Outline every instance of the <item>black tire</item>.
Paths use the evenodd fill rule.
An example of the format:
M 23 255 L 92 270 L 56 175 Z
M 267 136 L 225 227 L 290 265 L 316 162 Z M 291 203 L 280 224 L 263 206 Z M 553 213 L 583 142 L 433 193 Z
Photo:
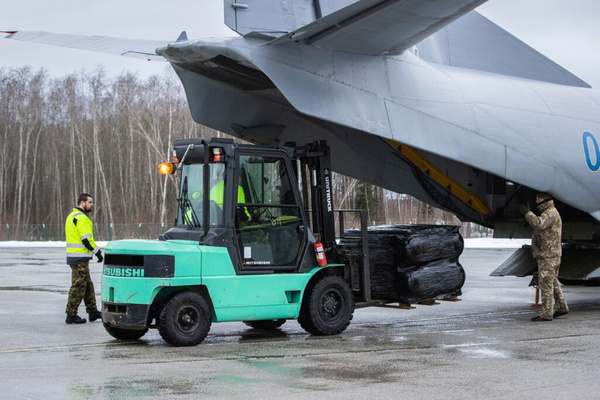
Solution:
M 332 275 L 325 275 L 309 286 L 304 296 L 303 302 L 298 320 L 303 329 L 312 334 L 317 335 L 334 335 L 343 332 L 349 324 L 353 317 L 354 305 L 352 293 L 346 282 L 338 276 Z
M 278 328 L 283 325 L 286 321 L 285 319 L 278 319 L 276 320 L 261 320 L 247 321 L 243 321 L 246 325 L 251 327 L 255 329 L 268 330 L 273 330 Z
M 138 340 L 147 333 L 148 329 L 136 330 L 117 328 L 105 323 L 103 323 L 105 330 L 113 337 L 119 340 Z
M 196 345 L 203 341 L 210 329 L 211 323 L 211 314 L 207 301 L 200 295 L 193 292 L 183 292 L 174 296 L 161 310 L 158 322 L 158 329 L 161 336 L 166 342 L 174 346 L 191 346 Z

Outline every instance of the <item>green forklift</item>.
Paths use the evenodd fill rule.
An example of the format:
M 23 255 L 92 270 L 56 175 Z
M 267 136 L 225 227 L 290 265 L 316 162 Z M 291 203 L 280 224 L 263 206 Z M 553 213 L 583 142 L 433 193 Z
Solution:
M 349 283 L 352 273 L 344 263 L 326 263 L 335 260 L 336 243 L 328 147 L 322 142 L 300 147 L 272 147 L 234 143 L 232 139 L 212 138 L 174 141 L 172 163 L 162 164 L 158 169 L 165 174 L 180 173 L 178 209 L 174 227 L 160 236 L 159 240 L 112 240 L 107 246 L 102 278 L 102 303 L 103 323 L 108 333 L 117 339 L 128 340 L 141 338 L 150 328 L 157 328 L 164 340 L 174 346 L 197 345 L 206 337 L 213 322 L 242 321 L 256 329 L 274 329 L 295 318 L 307 332 L 316 335 L 335 335 L 345 330 L 353 316 L 355 300 L 370 301 L 368 284 L 353 292 Z
M 456 298 L 464 282 L 464 270 L 457 261 L 464 244 L 456 226 L 404 225 L 367 228 L 367 213 L 363 210 L 334 210 L 329 147 L 322 140 L 299 146 L 292 143 L 279 147 L 239 144 L 229 138 L 175 140 L 173 148 L 173 162 L 159 165 L 159 171 L 166 174 L 180 173 L 175 225 L 156 240 L 112 240 L 106 247 L 101 290 L 103 323 L 108 333 L 119 340 L 138 340 L 151 328 L 156 328 L 164 340 L 173 346 L 190 346 L 203 342 L 213 322 L 241 321 L 254 329 L 276 330 L 288 320 L 297 319 L 302 328 L 314 335 L 335 335 L 344 331 L 352 320 L 355 307 L 427 301 Z

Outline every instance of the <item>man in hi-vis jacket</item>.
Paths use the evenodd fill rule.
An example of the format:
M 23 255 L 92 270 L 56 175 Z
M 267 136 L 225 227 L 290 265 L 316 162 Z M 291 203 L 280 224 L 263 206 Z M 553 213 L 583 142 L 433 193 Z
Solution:
M 93 236 L 93 223 L 87 214 L 92 211 L 94 205 L 92 196 L 83 192 L 78 198 L 78 205 L 69 215 L 66 220 L 65 227 L 67 259 L 67 264 L 72 268 L 72 282 L 66 308 L 66 324 L 78 324 L 85 323 L 86 319 L 80 317 L 76 314 L 83 299 L 91 322 L 101 318 L 102 314 L 97 308 L 94 287 L 90 275 L 89 262 L 95 254 L 98 262 L 103 262 L 102 251 L 96 246 Z

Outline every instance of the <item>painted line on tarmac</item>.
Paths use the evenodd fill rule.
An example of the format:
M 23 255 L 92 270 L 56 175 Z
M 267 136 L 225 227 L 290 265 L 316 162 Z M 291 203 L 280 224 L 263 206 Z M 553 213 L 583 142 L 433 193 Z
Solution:
M 28 352 L 47 351 L 58 350 L 73 349 L 94 347 L 113 346 L 140 343 L 137 341 L 129 341 L 125 342 L 100 343 L 90 344 L 82 344 L 78 345 L 58 346 L 50 347 L 30 348 L 20 349 L 4 350 L 0 350 L 0 354 L 2 354 Z

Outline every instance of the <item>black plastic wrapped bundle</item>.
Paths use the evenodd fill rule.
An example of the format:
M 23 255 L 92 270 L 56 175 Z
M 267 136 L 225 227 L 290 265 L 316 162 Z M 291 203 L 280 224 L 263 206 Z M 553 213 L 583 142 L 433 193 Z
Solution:
M 412 270 L 398 270 L 398 291 L 393 300 L 405 303 L 414 303 L 427 300 L 444 299 L 455 297 L 461 294 L 461 289 L 465 280 L 465 274 L 464 270 L 458 261 L 453 261 L 445 259 L 431 262 L 423 265 Z
M 407 235 L 406 256 L 409 263 L 416 265 L 420 265 L 438 260 L 447 259 L 458 259 L 464 248 L 464 242 L 462 236 L 460 235 L 458 226 L 426 226 L 408 234 Z
M 371 298 L 392 302 L 413 303 L 429 300 L 446 299 L 460 295 L 465 278 L 465 271 L 457 260 L 464 249 L 464 242 L 458 226 L 420 225 L 388 225 L 368 228 L 371 274 Z M 361 240 L 358 230 L 345 231 L 345 237 L 342 242 L 345 247 L 354 251 L 361 251 Z

